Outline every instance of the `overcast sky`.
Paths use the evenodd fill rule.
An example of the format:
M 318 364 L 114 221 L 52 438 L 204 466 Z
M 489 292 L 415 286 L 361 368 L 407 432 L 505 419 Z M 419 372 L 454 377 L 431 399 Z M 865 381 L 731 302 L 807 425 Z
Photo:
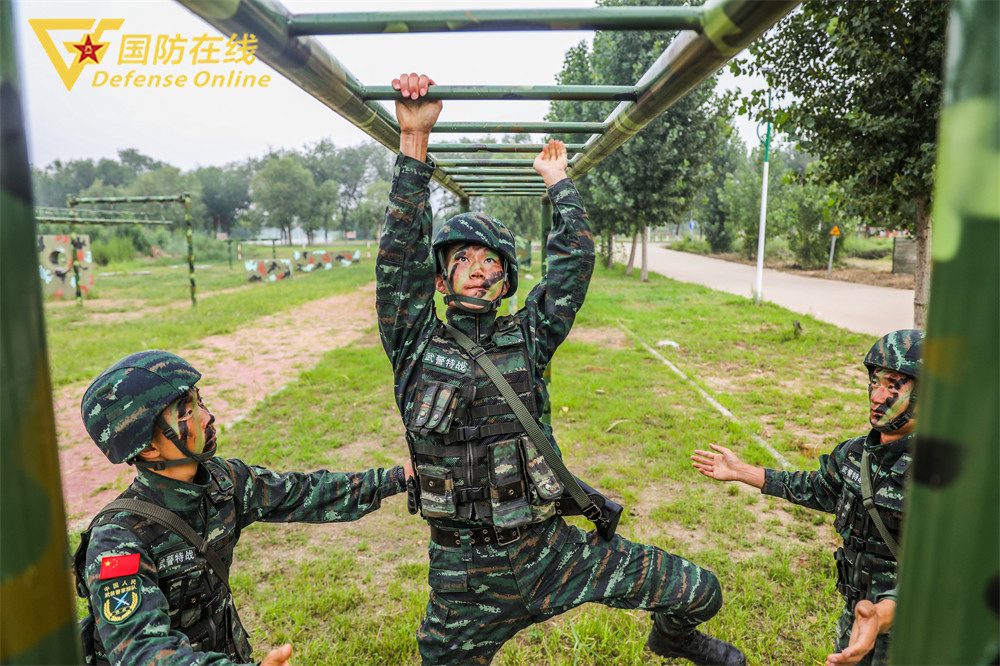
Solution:
M 195 38 L 221 34 L 177 2 L 163 0 L 97 1 L 16 0 L 13 7 L 31 162 L 42 167 L 57 159 L 116 157 L 118 149 L 131 148 L 186 170 L 201 166 L 220 165 L 281 148 L 298 149 L 328 137 L 339 147 L 368 141 L 367 135 L 258 60 L 250 65 L 229 63 L 191 64 Z M 594 34 L 588 31 L 531 31 L 515 33 L 431 33 L 322 37 L 321 42 L 363 85 L 386 85 L 402 71 L 426 72 L 443 85 L 553 85 L 567 49 Z M 32 19 L 124 19 L 119 29 L 106 31 L 98 41 L 108 43 L 99 64 L 87 63 L 69 91 L 28 20 Z M 420 0 L 339 0 L 335 1 L 284 0 L 291 12 L 348 11 L 394 11 L 442 9 L 551 8 L 593 7 L 590 0 Z M 547 110 L 548 102 L 451 102 L 445 104 L 442 121 L 504 120 L 541 121 Z M 187 40 L 183 65 L 119 64 L 125 35 L 173 36 Z M 134 70 L 136 74 L 188 75 L 184 88 L 111 88 L 108 77 Z M 211 75 L 248 74 L 272 76 L 267 88 L 214 88 L 193 86 L 193 78 L 204 71 Z M 88 30 L 77 27 L 60 30 L 46 24 L 54 49 L 62 49 L 63 68 L 74 62 L 64 43 L 77 43 L 97 26 Z M 736 123 L 745 141 L 753 141 L 754 127 L 746 121 Z M 442 140 L 453 140 L 455 135 L 437 135 Z M 726 86 L 738 85 L 727 75 Z M 104 85 L 95 85 L 104 76 Z

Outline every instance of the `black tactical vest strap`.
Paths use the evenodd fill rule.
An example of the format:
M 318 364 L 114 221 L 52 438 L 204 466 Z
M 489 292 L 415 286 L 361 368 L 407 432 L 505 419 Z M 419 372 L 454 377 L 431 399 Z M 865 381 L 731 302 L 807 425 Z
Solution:
M 123 511 L 133 513 L 147 518 L 171 530 L 180 536 L 197 550 L 209 563 L 218 577 L 229 591 L 229 572 L 219 556 L 209 545 L 206 539 L 197 534 L 188 524 L 176 514 L 160 506 L 144 500 L 127 498 L 112 501 L 101 512 L 96 515 L 88 528 L 88 532 L 99 517 L 105 514 Z
M 602 518 L 602 511 L 583 490 L 576 478 L 568 469 L 565 464 L 552 447 L 542 430 L 503 375 L 488 357 L 482 347 L 477 345 L 465 334 L 450 325 L 445 324 L 446 330 L 456 341 L 485 372 L 503 396 L 529 436 L 585 516 L 593 522 L 598 523 Z
M 864 448 L 861 458 L 860 481 L 863 505 L 871 517 L 875 525 L 895 560 L 899 562 L 899 546 L 885 525 L 878 512 L 874 502 L 869 460 L 869 449 Z

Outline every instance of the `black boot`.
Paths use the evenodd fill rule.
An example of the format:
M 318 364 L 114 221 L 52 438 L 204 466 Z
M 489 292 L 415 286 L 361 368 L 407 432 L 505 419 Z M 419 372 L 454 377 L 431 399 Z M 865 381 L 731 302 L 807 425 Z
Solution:
M 647 647 L 656 655 L 667 658 L 685 658 L 699 666 L 745 666 L 747 662 L 744 654 L 736 647 L 726 642 L 695 630 L 678 637 L 671 637 L 664 633 L 654 624 L 647 639 Z

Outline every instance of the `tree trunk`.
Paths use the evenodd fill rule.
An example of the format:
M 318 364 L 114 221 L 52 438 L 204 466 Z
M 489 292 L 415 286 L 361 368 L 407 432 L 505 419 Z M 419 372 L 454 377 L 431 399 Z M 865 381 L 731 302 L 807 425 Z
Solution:
M 649 226 L 644 224 L 642 232 L 642 242 L 641 265 L 641 282 L 648 282 L 648 254 L 649 232 Z
M 639 232 L 633 234 L 630 252 L 625 272 L 625 276 L 631 276 L 633 271 L 635 257 Z
M 915 236 L 917 244 L 915 277 L 914 284 L 914 328 L 925 329 L 930 280 L 931 256 L 931 214 L 929 209 L 927 197 L 920 196 L 916 197 L 916 215 Z
M 605 236 L 607 243 L 607 255 L 606 257 L 607 269 L 613 269 L 615 264 L 615 236 L 613 232 L 607 232 Z

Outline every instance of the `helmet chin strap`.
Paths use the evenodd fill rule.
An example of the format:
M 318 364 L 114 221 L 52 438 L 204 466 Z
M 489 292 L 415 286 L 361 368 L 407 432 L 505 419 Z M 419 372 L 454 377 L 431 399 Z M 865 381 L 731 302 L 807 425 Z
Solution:
M 215 456 L 217 447 L 216 440 L 212 440 L 210 447 L 199 453 L 193 453 L 176 431 L 161 414 L 157 416 L 157 424 L 164 436 L 176 446 L 186 457 L 174 460 L 164 461 L 145 461 L 137 458 L 132 461 L 135 466 L 155 470 L 161 470 L 171 467 L 191 463 L 201 463 Z M 194 409 L 197 409 L 197 402 L 194 402 Z

